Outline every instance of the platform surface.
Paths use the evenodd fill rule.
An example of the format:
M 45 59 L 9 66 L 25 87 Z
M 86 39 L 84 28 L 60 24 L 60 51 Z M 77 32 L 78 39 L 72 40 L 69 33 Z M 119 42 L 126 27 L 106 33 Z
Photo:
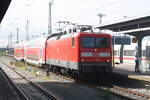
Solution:
M 125 75 L 129 78 L 140 80 L 146 81 L 150 82 L 150 72 L 143 72 L 145 73 L 141 72 L 137 72 L 139 73 L 135 72 L 135 65 L 131 64 L 127 64 L 123 63 L 121 64 L 115 64 L 114 66 L 113 73 L 115 73 Z

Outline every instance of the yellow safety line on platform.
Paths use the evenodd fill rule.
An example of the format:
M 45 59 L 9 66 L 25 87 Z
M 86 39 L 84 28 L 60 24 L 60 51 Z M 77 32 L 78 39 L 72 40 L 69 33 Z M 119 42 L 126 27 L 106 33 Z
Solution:
M 65 88 L 69 88 L 69 86 L 67 85 L 65 85 L 61 83 L 60 84 L 56 84 L 58 85 Z
M 150 76 L 138 76 L 132 75 L 128 75 L 128 78 L 136 79 L 146 81 L 150 82 Z

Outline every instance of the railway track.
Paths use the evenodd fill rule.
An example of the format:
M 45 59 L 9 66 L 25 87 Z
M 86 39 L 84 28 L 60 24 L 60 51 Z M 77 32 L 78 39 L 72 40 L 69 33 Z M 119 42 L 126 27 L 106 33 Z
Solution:
M 150 100 L 150 95 L 148 95 L 134 91 L 132 91 L 128 89 L 120 87 L 114 85 L 112 89 L 110 90 L 118 94 L 122 94 L 120 95 L 124 94 L 124 97 L 126 95 L 132 97 L 134 99 L 136 99 L 143 100 L 141 99 L 146 100 Z M 126 93 L 126 94 L 125 95 L 125 93 Z
M 112 88 L 110 88 L 111 93 L 112 92 L 116 94 L 115 95 L 121 96 L 126 98 L 129 99 L 136 99 L 143 100 L 141 99 L 146 100 L 148 99 L 149 100 L 150 99 L 150 95 L 147 95 L 139 92 L 133 91 L 129 89 L 128 89 L 118 86 L 111 84 Z M 73 78 L 62 75 L 57 73 L 52 72 L 48 72 L 50 73 L 48 74 L 55 75 L 66 80 L 73 81 L 71 82 L 76 82 L 80 84 L 83 84 L 94 88 L 101 89 L 105 89 L 103 88 L 102 88 L 97 85 L 90 84 L 77 79 L 73 79 Z M 31 66 L 38 70 L 41 70 L 47 72 L 43 69 L 41 69 L 37 67 L 33 66 Z
M 50 72 L 49 70 L 48 75 L 53 75 L 62 78 L 63 80 L 68 80 L 72 82 L 76 82 L 77 84 L 82 84 L 82 85 L 85 85 L 89 87 L 96 88 L 96 89 L 100 89 L 106 91 L 106 89 L 101 88 L 98 86 L 87 83 L 77 79 L 73 79 L 73 78 L 65 76 L 58 73 Z M 115 94 L 114 94 L 115 96 L 120 96 L 121 98 L 124 98 L 124 99 L 132 99 L 125 96 L 123 96 L 121 94 L 118 94 L 118 93 L 114 92 Z M 35 70 L 40 70 L 44 72 L 47 74 L 47 71 L 38 67 L 35 66 L 32 66 Z M 109 92 L 112 92 L 112 91 L 109 91 Z M 31 65 L 30 65 L 31 66 Z
M 50 100 L 60 100 L 60 98 L 55 95 L 54 95 L 54 93 L 50 92 L 47 91 L 39 85 L 34 82 L 28 79 L 27 78 L 18 72 L 15 69 L 9 66 L 9 65 L 1 61 L 0 61 L 3 64 L 6 65 L 9 69 L 13 70 L 16 74 L 23 78 L 22 79 L 26 80 L 28 83 L 35 87 L 36 89 L 43 93 L 42 93 L 44 96 L 48 97 Z M 23 93 L 23 91 L 21 91 L 22 90 L 17 87 L 18 91 L 20 90 L 20 95 L 25 96 L 26 98 L 22 100 L 31 100 L 27 98 L 27 96 L 25 96 L 25 94 Z M 48 100 L 48 99 L 45 99 Z M 15 85 L 16 86 L 16 85 Z M 21 93 L 22 93 L 22 94 Z
M 48 72 L 49 74 L 48 75 L 50 74 L 53 75 L 54 75 L 61 78 L 65 80 L 70 80 L 68 81 L 76 82 L 80 84 L 86 85 L 93 88 L 107 90 L 105 91 L 109 91 L 113 93 L 118 96 L 122 97 L 123 98 L 132 99 L 145 100 L 149 100 L 150 99 L 150 95 L 147 95 L 139 92 L 133 91 L 129 89 L 114 85 L 115 84 L 111 84 L 111 88 L 106 87 L 106 88 L 101 87 L 97 85 L 90 84 L 82 81 L 73 79 L 74 78 L 69 77 L 59 74 L 53 72 Z M 45 72 L 45 74 L 46 72 L 47 74 L 47 71 L 43 69 L 33 66 L 32 67 L 37 70 L 41 70 Z
M 57 76 L 64 79 L 64 80 L 68 80 L 73 82 L 77 82 L 77 83 L 85 85 L 93 88 L 107 90 L 105 91 L 111 90 L 109 91 L 113 93 L 117 96 L 119 96 L 123 98 L 129 99 L 133 100 L 131 99 L 145 100 L 149 100 L 150 99 L 150 95 L 147 95 L 139 92 L 133 91 L 129 89 L 128 89 L 118 86 L 111 84 L 112 87 L 109 89 L 103 88 L 97 85 L 90 84 L 77 79 L 72 79 L 74 78 L 68 77 L 57 73 L 51 72 L 47 72 L 52 75 Z M 35 68 L 33 69 L 40 70 L 41 70 L 45 72 L 46 73 L 47 73 L 46 70 L 33 66 L 31 66 Z

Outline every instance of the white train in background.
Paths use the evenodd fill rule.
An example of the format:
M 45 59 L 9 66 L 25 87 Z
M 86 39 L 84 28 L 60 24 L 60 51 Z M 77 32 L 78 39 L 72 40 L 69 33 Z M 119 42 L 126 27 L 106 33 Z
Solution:
M 150 72 L 150 36 L 148 37 L 143 38 L 142 45 L 142 65 L 141 70 L 144 72 Z M 129 45 L 124 45 L 123 56 L 123 63 L 125 63 L 131 65 L 135 65 L 135 53 L 137 45 L 137 43 L 132 43 L 132 41 L 133 37 L 131 35 L 131 44 Z M 120 63 L 120 49 L 121 45 L 115 45 L 114 48 L 114 63 Z

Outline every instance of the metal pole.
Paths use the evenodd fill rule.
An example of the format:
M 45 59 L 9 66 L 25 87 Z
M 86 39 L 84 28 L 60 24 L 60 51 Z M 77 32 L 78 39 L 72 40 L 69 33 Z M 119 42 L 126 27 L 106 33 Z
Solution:
M 29 38 L 28 33 L 29 35 L 28 31 L 28 27 L 29 21 L 27 19 L 27 23 L 26 32 L 26 39 L 28 42 Z
M 138 37 L 138 57 L 139 63 L 138 61 L 139 64 L 138 65 L 139 71 L 143 71 L 144 73 L 145 69 L 142 65 L 142 43 L 143 37 Z
M 99 16 L 99 25 L 102 24 L 102 16 Z
M 51 12 L 51 8 L 52 4 L 50 0 L 49 5 L 49 10 L 48 23 L 48 34 L 51 34 L 52 32 L 52 25 Z
M 10 33 L 10 48 L 12 48 L 12 33 Z
M 50 1 L 49 4 L 49 13 L 48 22 L 49 20 L 48 27 L 48 34 L 52 34 L 52 17 L 51 19 L 52 13 L 51 15 L 52 12 L 51 7 L 53 3 L 53 1 Z
M 9 38 L 10 36 L 8 34 L 8 49 L 9 47 Z
M 99 25 L 103 24 L 102 23 L 102 17 L 106 16 L 105 15 L 100 13 L 97 15 L 99 18 Z
M 60 26 L 60 22 L 58 22 L 59 26 L 59 32 L 61 32 Z
M 106 16 L 105 15 L 100 13 L 97 15 L 99 18 L 99 25 L 103 24 L 102 23 L 102 17 Z M 101 32 L 101 29 L 98 30 Z
M 112 54 L 113 58 L 113 61 L 112 64 L 113 62 L 112 67 L 114 70 L 115 66 L 115 50 L 114 49 L 115 39 L 113 35 L 113 41 L 112 45 L 114 46 L 112 46 L 113 52 L 113 56 Z
M 16 43 L 20 42 L 18 40 L 18 36 L 19 28 L 16 28 L 17 32 L 17 42 Z

